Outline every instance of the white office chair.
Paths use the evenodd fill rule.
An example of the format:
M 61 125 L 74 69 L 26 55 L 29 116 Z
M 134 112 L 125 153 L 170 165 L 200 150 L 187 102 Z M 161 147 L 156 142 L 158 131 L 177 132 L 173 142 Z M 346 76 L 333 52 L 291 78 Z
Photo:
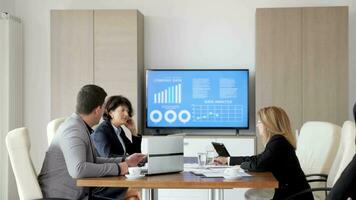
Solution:
M 346 167 L 351 161 L 356 152 L 355 140 L 356 138 L 356 130 L 355 123 L 351 121 L 345 121 L 342 128 L 341 132 L 341 136 L 340 143 L 337 153 L 330 170 L 327 180 L 327 185 L 328 187 L 332 187 L 340 176 Z
M 298 140 L 296 152 L 298 158 L 302 168 L 305 174 L 313 174 L 317 173 L 328 174 L 337 152 L 339 146 L 340 140 L 341 127 L 327 122 L 313 121 L 303 123 Z
M 49 200 L 67 200 L 60 198 L 44 198 L 42 193 L 37 179 L 37 175 L 31 159 L 30 152 L 31 145 L 29 136 L 28 129 L 23 127 L 23 128 L 14 129 L 7 134 L 6 139 L 6 144 L 10 160 L 15 177 L 16 182 L 19 196 L 21 200 L 32 200 L 36 199 Z
M 311 121 L 303 124 L 299 134 L 296 152 L 298 158 L 301 166 L 303 170 L 306 175 L 311 174 L 328 174 L 336 154 L 339 145 L 341 128 L 338 126 L 327 122 Z M 274 191 L 273 189 L 249 189 L 245 194 L 245 198 L 251 200 L 259 200 L 270 199 L 273 197 Z M 318 198 L 319 193 L 314 197 Z
M 31 147 L 27 128 L 19 128 L 9 132 L 6 137 L 6 144 L 13 171 L 15 176 L 19 196 L 21 200 L 40 199 L 43 197 L 39 184 L 37 180 L 37 175 L 34 168 L 30 155 L 30 147 Z
M 58 118 L 53 120 L 48 123 L 47 128 L 47 134 L 48 144 L 49 146 L 51 142 L 54 137 L 56 132 L 59 127 L 66 119 L 66 117 L 61 117 L 63 118 Z
M 308 179 L 314 179 L 315 176 L 312 176 L 312 174 L 329 174 L 331 168 L 339 147 L 341 134 L 341 127 L 334 124 L 328 122 L 314 121 L 311 121 L 304 123 L 300 131 L 300 136 L 299 134 L 296 152 L 298 158 L 301 166 Z M 323 199 L 324 193 L 320 192 L 313 193 L 315 199 Z M 311 187 L 322 187 L 323 184 L 316 182 L 310 182 Z
M 325 177 L 327 179 L 317 179 L 321 182 L 326 182 L 325 188 L 323 187 L 319 187 L 318 185 L 318 189 L 313 189 L 313 187 L 312 186 L 312 191 L 325 191 L 325 196 L 326 195 L 326 191 L 331 190 L 327 188 L 332 188 L 340 176 L 347 166 L 351 161 L 356 152 L 355 140 L 356 138 L 356 130 L 355 123 L 351 121 L 345 121 L 341 130 L 341 137 L 339 147 L 337 151 L 335 159 L 333 161 L 329 174 L 321 174 L 320 178 L 321 177 Z M 324 195 L 320 195 L 323 194 L 319 192 L 317 196 L 318 199 L 325 199 Z

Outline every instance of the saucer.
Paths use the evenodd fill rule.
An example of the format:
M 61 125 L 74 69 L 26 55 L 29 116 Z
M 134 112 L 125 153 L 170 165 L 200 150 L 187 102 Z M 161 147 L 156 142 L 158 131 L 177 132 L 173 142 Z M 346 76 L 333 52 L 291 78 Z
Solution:
M 146 176 L 143 174 L 137 175 L 139 176 L 135 176 L 128 174 L 124 175 L 129 179 L 138 179 L 144 177 Z
M 231 180 L 241 178 L 241 176 L 240 175 L 234 176 L 224 175 L 224 177 L 223 175 L 224 179 Z

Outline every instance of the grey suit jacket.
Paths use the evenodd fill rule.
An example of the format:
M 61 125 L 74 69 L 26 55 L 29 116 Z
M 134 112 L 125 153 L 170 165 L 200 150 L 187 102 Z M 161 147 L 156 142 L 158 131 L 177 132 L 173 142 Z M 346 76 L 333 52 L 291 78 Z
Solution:
M 88 192 L 88 188 L 78 187 L 76 185 L 76 179 L 79 178 L 91 177 L 114 176 L 119 174 L 119 168 L 117 164 L 121 161 L 121 158 L 103 158 L 97 157 L 95 149 L 90 140 L 90 134 L 86 125 L 82 119 L 78 114 L 74 113 L 60 126 L 46 153 L 43 165 L 40 173 L 38 179 L 43 194 L 45 198 L 51 197 L 52 198 L 81 199 L 86 198 Z

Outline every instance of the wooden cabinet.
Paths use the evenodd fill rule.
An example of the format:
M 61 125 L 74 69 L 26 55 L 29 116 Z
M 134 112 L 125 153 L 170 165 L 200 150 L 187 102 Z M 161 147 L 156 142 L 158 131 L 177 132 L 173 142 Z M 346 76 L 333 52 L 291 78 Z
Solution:
M 84 85 L 93 83 L 93 11 L 66 11 L 52 11 L 51 14 L 51 119 L 70 115 L 75 110 L 76 96 L 80 88 Z
M 273 105 L 277 105 L 284 108 L 291 118 L 296 127 L 300 126 L 302 122 L 302 112 L 297 112 L 302 110 L 302 67 L 301 18 L 301 8 L 296 8 L 274 9 L 257 9 L 256 14 L 256 111 L 262 107 Z
M 143 57 L 143 16 L 139 11 L 133 10 L 98 10 L 94 12 L 94 83 L 104 88 L 108 94 L 108 96 L 115 95 L 122 95 L 126 97 L 131 101 L 134 111 L 134 116 L 138 126 L 139 130 L 143 130 L 143 114 L 142 114 L 144 102 L 143 93 L 144 74 Z
M 292 129 L 299 129 L 304 122 L 312 120 L 328 121 L 340 125 L 347 119 L 348 93 L 348 7 L 311 7 L 309 8 L 261 8 L 256 10 L 256 111 L 265 106 L 275 105 L 284 108 L 290 117 L 292 124 Z M 262 151 L 262 145 L 258 139 L 258 152 Z
M 77 91 L 85 84 L 96 84 L 104 88 L 109 96 L 114 95 L 124 95 L 132 102 L 135 113 L 135 119 L 141 131 L 143 122 L 142 122 L 143 86 L 143 16 L 138 10 L 53 10 L 51 13 L 51 118 L 55 118 L 70 115 L 75 109 Z
M 303 8 L 303 31 L 302 40 L 303 48 L 303 64 L 303 79 L 302 83 L 303 87 L 303 121 L 315 120 L 328 121 L 337 124 L 341 126 L 344 121 L 348 119 L 348 7 L 327 7 L 325 8 Z

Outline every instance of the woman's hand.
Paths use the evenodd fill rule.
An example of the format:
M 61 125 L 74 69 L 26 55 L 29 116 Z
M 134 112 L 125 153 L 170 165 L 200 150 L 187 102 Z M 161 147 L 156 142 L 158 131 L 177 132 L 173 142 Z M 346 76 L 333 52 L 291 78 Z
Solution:
M 138 136 L 136 125 L 133 119 L 131 118 L 130 118 L 126 121 L 125 126 L 132 132 L 130 133 L 134 136 Z
M 228 157 L 218 157 L 214 158 L 213 162 L 215 163 L 213 164 L 222 165 L 228 165 Z

